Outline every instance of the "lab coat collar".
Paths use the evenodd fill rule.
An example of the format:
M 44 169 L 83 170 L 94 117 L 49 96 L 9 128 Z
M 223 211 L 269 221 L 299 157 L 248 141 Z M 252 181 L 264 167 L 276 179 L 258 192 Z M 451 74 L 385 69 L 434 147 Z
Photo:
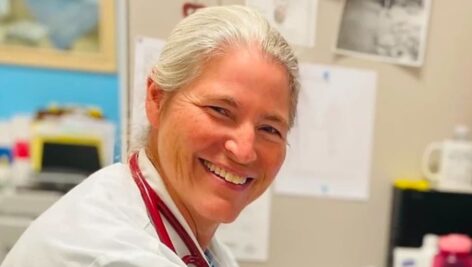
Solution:
M 149 184 L 155 191 L 168 207 L 181 224 L 192 239 L 195 243 L 203 256 L 203 252 L 193 232 L 181 213 L 175 204 L 170 195 L 161 177 L 150 160 L 143 148 L 139 152 L 138 162 L 142 173 L 146 180 Z M 181 256 L 188 254 L 188 250 L 183 242 L 170 224 L 165 220 L 167 230 L 178 253 L 180 257 Z

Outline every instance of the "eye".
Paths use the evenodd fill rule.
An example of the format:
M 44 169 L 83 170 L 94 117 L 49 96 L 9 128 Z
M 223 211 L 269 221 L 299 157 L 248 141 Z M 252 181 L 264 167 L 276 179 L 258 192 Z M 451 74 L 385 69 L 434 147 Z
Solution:
M 261 126 L 259 129 L 271 135 L 279 137 L 283 139 L 283 136 L 281 132 L 277 129 L 276 128 L 269 125 L 263 125 L 265 126 Z
M 227 117 L 230 117 L 230 111 L 224 108 L 217 106 L 208 106 L 209 109 L 213 112 L 218 114 L 219 115 Z

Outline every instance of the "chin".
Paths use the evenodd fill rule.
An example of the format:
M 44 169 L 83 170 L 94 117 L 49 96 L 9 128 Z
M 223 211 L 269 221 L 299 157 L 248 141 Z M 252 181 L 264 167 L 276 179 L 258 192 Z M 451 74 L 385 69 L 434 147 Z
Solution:
M 230 224 L 234 222 L 237 218 L 239 216 L 234 216 L 232 217 L 228 217 L 220 218 L 216 220 L 213 220 L 219 224 Z
M 227 216 L 223 217 L 218 221 L 221 223 L 227 224 L 231 223 L 235 221 L 239 215 L 239 213 L 235 214 L 234 216 L 234 214 L 231 216 Z
M 242 208 L 237 208 L 231 205 L 218 205 L 213 202 L 214 203 L 207 203 L 210 205 L 205 208 L 204 207 L 205 212 L 204 217 L 205 217 L 212 221 L 220 223 L 231 223 L 236 220 L 242 210 Z

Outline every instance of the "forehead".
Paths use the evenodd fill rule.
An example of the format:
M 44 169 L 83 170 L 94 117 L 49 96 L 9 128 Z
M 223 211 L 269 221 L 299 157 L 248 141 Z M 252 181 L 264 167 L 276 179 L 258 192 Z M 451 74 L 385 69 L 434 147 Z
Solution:
M 278 113 L 288 120 L 289 107 L 290 103 L 290 89 L 287 71 L 282 64 L 261 52 L 259 48 L 234 48 L 226 50 L 223 54 L 217 55 L 203 65 L 202 72 L 196 79 L 183 89 L 192 95 L 204 96 L 208 98 L 219 98 L 230 104 L 237 104 L 240 106 L 246 103 L 259 108 L 267 112 Z
M 288 77 L 288 73 L 283 65 L 276 60 L 270 55 L 264 52 L 256 45 L 249 46 L 245 45 L 236 45 L 231 47 L 226 47 L 203 63 L 201 72 L 197 79 L 213 78 L 214 79 L 222 78 L 227 80 L 250 81 L 256 81 L 260 83 L 267 83 L 274 82 L 279 85 L 287 87 L 287 91 L 289 91 Z

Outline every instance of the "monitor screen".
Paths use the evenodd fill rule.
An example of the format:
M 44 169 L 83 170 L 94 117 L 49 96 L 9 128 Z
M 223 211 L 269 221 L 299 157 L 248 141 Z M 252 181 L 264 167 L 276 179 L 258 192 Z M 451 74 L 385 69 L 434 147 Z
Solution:
M 70 172 L 79 173 L 87 175 L 93 173 L 101 167 L 98 147 L 94 145 L 74 144 L 70 144 L 47 142 L 43 142 L 43 152 L 41 166 L 42 171 L 53 172 Z

